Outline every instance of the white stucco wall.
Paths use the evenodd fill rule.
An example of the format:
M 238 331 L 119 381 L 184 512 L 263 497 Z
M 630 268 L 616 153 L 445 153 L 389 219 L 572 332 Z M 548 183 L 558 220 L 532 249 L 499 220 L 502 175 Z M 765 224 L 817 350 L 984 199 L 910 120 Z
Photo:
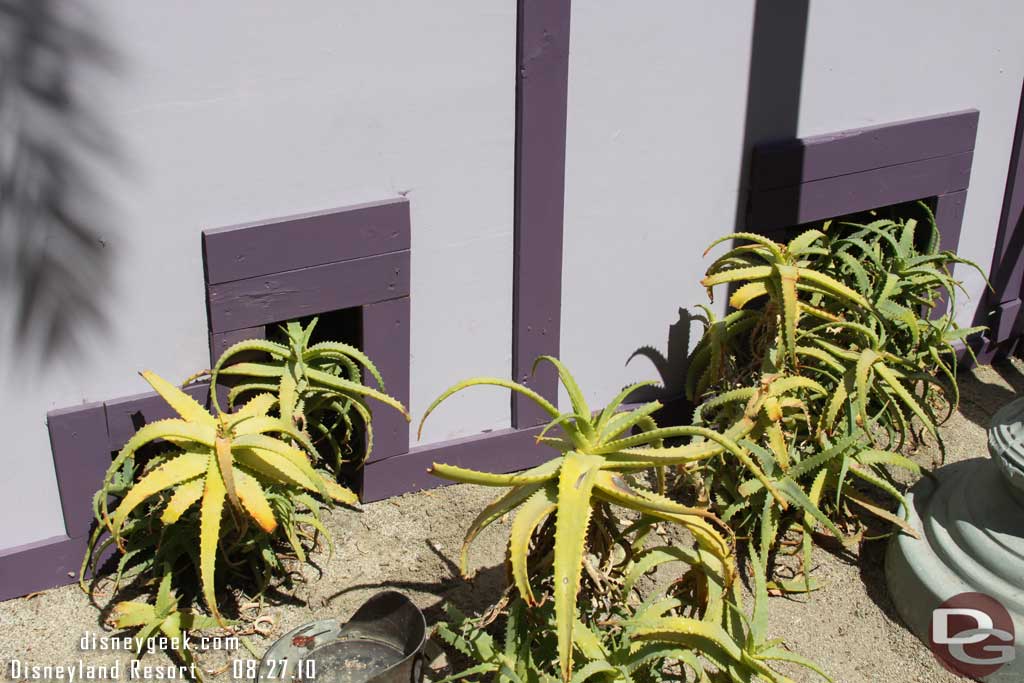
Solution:
M 148 367 L 178 382 L 208 363 L 200 235 L 201 229 L 408 194 L 412 215 L 412 412 L 421 415 L 428 402 L 457 378 L 474 374 L 509 375 L 511 352 L 512 189 L 513 185 L 515 3 L 385 1 L 308 3 L 301 7 L 270 1 L 235 3 L 130 3 L 114 0 L 92 4 L 95 36 L 117 53 L 116 68 L 107 74 L 77 73 L 75 87 L 111 133 L 121 158 L 117 170 L 93 177 L 110 205 L 104 208 L 102 236 L 114 258 L 114 285 L 103 305 L 111 326 L 93 336 L 84 355 L 54 359 L 49 368 L 35 369 L 14 354 L 7 327 L 0 343 L 0 426 L 5 436 L 0 483 L 0 549 L 64 532 L 44 418 L 50 409 L 133 394 L 148 389 L 135 372 Z M 486 391 L 455 399 L 431 420 L 427 441 L 509 425 L 508 395 Z
M 120 162 L 92 176 L 103 199 L 102 238 L 113 257 L 113 289 L 103 303 L 111 325 L 91 335 L 82 355 L 58 357 L 42 368 L 10 346 L 10 316 L 0 315 L 0 426 L 5 436 L 0 499 L 7 514 L 0 515 L 0 549 L 63 532 L 44 420 L 47 410 L 136 393 L 146 388 L 134 372 L 148 367 L 177 380 L 208 364 L 199 231 L 205 228 L 407 194 L 412 207 L 412 413 L 420 416 L 430 399 L 455 380 L 478 374 L 508 375 L 510 367 L 514 114 L 515 2 L 319 1 L 296 8 L 268 0 L 243 3 L 132 3 L 92 0 L 94 30 L 117 54 L 116 68 L 105 74 L 79 73 L 74 84 L 112 135 Z M 603 401 L 626 383 L 657 376 L 646 360 L 625 361 L 640 346 L 664 347 L 679 308 L 707 301 L 698 281 L 708 262 L 700 254 L 709 241 L 734 227 L 741 162 L 754 1 L 715 4 L 654 0 L 633 4 L 581 0 L 573 5 L 570 72 L 561 351 L 593 402 Z M 999 214 L 1024 66 L 1024 45 L 1016 35 L 1024 10 L 1012 0 L 975 3 L 967 13 L 962 2 L 812 1 L 797 133 L 807 135 L 973 107 L 982 111 L 961 252 L 988 267 Z M 509 401 L 506 392 L 480 390 L 456 397 L 430 420 L 426 442 L 508 425 Z M 967 278 L 975 297 L 981 283 Z
M 657 377 L 648 361 L 638 358 L 625 367 L 626 358 L 641 345 L 654 345 L 664 353 L 668 326 L 678 319 L 677 309 L 708 301 L 698 282 L 709 262 L 700 255 L 709 242 L 734 227 L 744 128 L 754 3 L 682 3 L 662 0 L 643 3 L 643 10 L 619 3 L 574 2 L 570 70 L 562 324 L 562 355 L 594 402 L 604 401 L 629 382 Z M 953 0 L 895 3 L 873 0 L 851 3 L 811 0 L 797 131 L 804 136 L 970 108 L 982 112 L 959 252 L 988 269 L 998 224 L 1024 69 L 1024 44 L 1018 38 L 1024 7 L 1010 0 L 971 4 L 970 9 Z M 959 302 L 959 321 L 970 323 L 983 283 L 966 268 L 959 268 L 973 300 Z M 595 301 L 606 307 L 602 316 L 595 315 Z

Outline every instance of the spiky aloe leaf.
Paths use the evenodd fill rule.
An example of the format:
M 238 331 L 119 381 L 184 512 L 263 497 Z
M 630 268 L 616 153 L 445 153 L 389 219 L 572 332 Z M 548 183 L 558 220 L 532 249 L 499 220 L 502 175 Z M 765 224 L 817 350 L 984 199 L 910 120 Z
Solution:
M 205 482 L 200 477 L 191 481 L 178 485 L 167 504 L 161 516 L 161 523 L 167 526 L 177 522 L 184 513 L 201 498 L 204 490 Z
M 400 401 L 380 391 L 352 381 L 337 377 L 313 368 L 308 368 L 307 373 L 310 380 L 319 384 L 336 390 L 343 393 L 364 396 L 386 404 L 398 411 L 405 417 L 407 421 L 411 419 L 407 411 Z
M 779 290 L 782 300 L 783 322 L 783 341 L 791 361 L 795 365 L 797 361 L 796 355 L 797 335 L 796 331 L 799 313 L 798 306 L 797 283 L 800 278 L 800 270 L 792 266 L 778 264 L 774 266 L 779 282 Z
M 240 470 L 235 470 L 234 479 L 238 499 L 244 509 L 266 533 L 273 533 L 277 527 L 277 521 L 262 488 L 256 478 Z
M 144 371 L 140 374 L 153 388 L 178 414 L 184 420 L 199 424 L 213 425 L 215 420 L 195 399 L 151 371 Z
M 523 395 L 532 400 L 546 412 L 552 419 L 560 416 L 558 409 L 544 398 L 532 390 L 511 380 L 491 377 L 480 377 L 460 382 L 448 388 L 430 404 L 421 419 L 417 434 L 418 439 L 422 436 L 422 428 L 427 418 L 445 399 L 458 392 L 469 387 L 490 385 L 506 388 Z
M 453 481 L 486 486 L 518 486 L 541 483 L 554 479 L 557 475 L 562 463 L 562 458 L 555 458 L 528 470 L 509 474 L 498 474 L 483 472 L 434 462 L 429 471 L 433 475 Z
M 319 480 L 326 490 L 330 500 L 352 506 L 356 506 L 359 502 L 358 495 L 351 490 L 328 478 L 321 476 Z
M 730 306 L 737 309 L 742 309 L 751 301 L 760 297 L 768 295 L 768 290 L 766 286 L 763 282 L 750 282 L 736 289 L 734 293 L 730 296 L 729 303 Z
M 135 601 L 123 601 L 117 603 L 114 607 L 112 615 L 115 626 L 120 629 L 142 626 L 153 621 L 156 616 L 156 609 L 151 605 L 146 603 Z
M 306 482 L 302 487 L 319 492 L 325 498 L 329 497 L 321 477 L 313 470 L 308 457 L 304 452 L 282 441 L 260 434 L 247 434 L 236 437 L 233 442 L 233 448 L 246 449 L 256 452 L 268 452 L 276 454 L 289 462 L 301 473 Z
M 558 504 L 554 559 L 554 599 L 558 638 L 558 654 L 563 681 L 571 678 L 573 633 L 576 616 L 576 600 L 582 572 L 583 556 L 591 513 L 591 492 L 601 464 L 600 457 L 571 452 L 566 455 L 560 473 L 558 487 Z
M 513 580 L 523 600 L 532 607 L 536 602 L 530 583 L 527 563 L 530 542 L 534 532 L 541 522 L 558 508 L 558 491 L 554 484 L 549 484 L 540 488 L 523 502 L 513 521 L 509 537 L 509 558 Z
M 184 453 L 158 467 L 133 485 L 116 509 L 111 521 L 112 533 L 117 537 L 129 514 L 142 502 L 149 497 L 203 473 L 208 467 L 209 455 L 199 453 Z
M 207 471 L 200 515 L 200 570 L 203 596 L 207 606 L 213 616 L 222 624 L 223 619 L 219 611 L 216 600 L 215 577 L 216 558 L 226 491 L 216 459 L 210 457 Z
M 464 538 L 460 553 L 460 570 L 463 576 L 468 578 L 468 551 L 472 542 L 481 531 L 519 506 L 541 488 L 542 484 L 529 484 L 516 487 L 486 506 L 477 516 L 471 524 Z

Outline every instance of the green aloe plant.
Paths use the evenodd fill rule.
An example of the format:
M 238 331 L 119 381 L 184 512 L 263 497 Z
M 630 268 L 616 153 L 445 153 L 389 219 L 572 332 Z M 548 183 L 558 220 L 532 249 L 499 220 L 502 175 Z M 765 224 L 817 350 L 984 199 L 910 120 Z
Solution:
M 304 327 L 296 320 L 282 326 L 288 343 L 256 339 L 242 341 L 226 349 L 210 372 L 211 384 L 216 386 L 221 377 L 228 377 L 238 382 L 228 391 L 229 408 L 241 397 L 267 393 L 278 397 L 273 407 L 282 415 L 326 445 L 333 457 L 333 467 L 337 470 L 347 453 L 345 446 L 356 426 L 361 427 L 365 436 L 365 448 L 360 461 L 369 457 L 373 443 L 372 415 L 367 400 L 374 399 L 400 412 L 409 420 L 409 415 L 401 402 L 386 393 L 383 377 L 367 355 L 353 346 L 334 341 L 310 344 L 317 318 Z M 238 360 L 239 356 L 255 354 L 270 356 L 264 360 Z M 379 389 L 364 385 L 364 370 L 376 383 Z M 214 407 L 220 412 L 218 397 L 213 395 Z M 353 422 L 353 413 L 359 421 Z
M 173 575 L 169 567 L 165 567 L 158 589 L 154 604 L 137 601 L 122 601 L 115 605 L 112 614 L 112 622 L 117 629 L 138 628 L 135 639 L 137 645 L 135 657 L 140 659 L 144 652 L 141 645 L 158 631 L 174 642 L 182 642 L 183 633 L 213 628 L 221 625 L 216 619 L 195 613 L 190 610 L 179 609 L 179 599 L 171 587 Z M 179 647 L 172 652 L 196 674 L 196 679 L 202 681 L 202 672 L 196 664 L 189 648 Z
M 792 680 L 774 669 L 778 661 L 800 666 L 831 680 L 816 664 L 767 637 L 768 586 L 759 570 L 760 560 L 755 556 L 753 616 L 746 616 L 737 584 L 724 588 L 712 555 L 676 547 L 665 547 L 646 550 L 625 566 L 622 588 L 606 607 L 586 602 L 575 625 L 570 683 L 597 681 L 608 683 L 649 683 L 673 681 L 767 681 L 771 683 L 788 683 Z M 505 611 L 506 619 L 501 633 L 495 638 L 481 621 L 472 619 L 446 604 L 448 621 L 436 625 L 435 636 L 471 662 L 467 668 L 439 681 L 449 683 L 463 679 L 549 683 L 566 679 L 558 667 L 557 644 L 557 619 L 552 602 L 531 608 L 519 597 L 514 597 Z M 718 588 L 718 595 L 705 610 L 685 597 L 656 590 L 637 604 L 629 598 L 640 577 L 655 567 L 670 562 L 683 562 Z
M 746 463 L 727 454 L 689 466 L 685 476 L 737 534 L 754 538 L 766 558 L 787 523 L 803 528 L 804 565 L 810 565 L 810 533 L 820 524 L 842 539 L 839 524 L 853 519 L 851 506 L 913 532 L 904 520 L 849 485 L 853 477 L 901 503 L 905 501 L 888 468 L 897 467 L 919 474 L 924 470 L 901 452 L 926 434 L 942 449 L 940 425 L 943 408 L 948 416 L 958 403 L 955 344 L 982 328 L 959 329 L 950 313 L 939 317 L 933 311 L 944 301 L 952 308 L 960 283 L 951 276 L 953 264 L 977 265 L 939 248 L 937 226 L 926 204 L 915 208 L 924 219 L 879 219 L 864 223 L 847 220 L 827 221 L 818 228 L 804 231 L 785 244 L 745 233 L 725 237 L 743 242 L 712 263 L 703 282 L 711 290 L 721 284 L 738 285 L 728 300 L 734 309 L 721 319 L 705 307 L 707 329 L 691 355 L 686 382 L 687 396 L 697 403 L 693 424 L 726 433 L 745 416 L 747 399 L 768 378 L 784 382 L 798 377 L 813 381 L 816 388 L 776 402 L 776 419 L 746 433 L 737 443 L 754 454 L 765 476 L 753 477 Z M 788 511 L 764 482 L 765 478 L 795 506 Z M 805 588 L 811 587 L 805 570 Z

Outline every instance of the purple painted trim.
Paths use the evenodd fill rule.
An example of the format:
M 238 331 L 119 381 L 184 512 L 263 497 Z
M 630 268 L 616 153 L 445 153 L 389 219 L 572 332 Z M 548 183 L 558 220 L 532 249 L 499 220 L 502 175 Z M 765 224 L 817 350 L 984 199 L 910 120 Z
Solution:
M 1024 89 L 1022 89 L 1017 122 L 1004 196 L 1002 213 L 990 273 L 990 279 L 995 292 L 987 298 L 996 305 L 1024 298 Z
M 210 363 L 212 367 L 223 353 L 231 346 L 239 342 L 256 338 L 263 338 L 265 335 L 265 325 L 260 325 L 252 327 L 210 334 Z
M 211 332 L 215 333 L 245 328 L 372 303 L 409 295 L 409 251 L 401 251 L 386 254 L 322 265 L 208 286 L 208 301 Z
M 979 115 L 977 109 L 843 131 L 836 133 L 760 145 L 754 150 L 751 173 L 751 186 L 756 192 L 922 160 L 972 151 L 975 144 Z
M 940 195 L 935 198 L 934 213 L 937 227 L 940 234 L 940 247 L 954 252 L 958 251 L 962 229 L 967 193 L 966 189 L 956 192 Z M 946 313 L 948 303 L 943 295 L 943 300 L 932 309 L 932 318 L 938 318 Z M 955 271 L 955 264 L 951 270 Z
M 755 192 L 751 195 L 749 225 L 758 230 L 767 231 L 875 208 L 959 191 L 968 187 L 973 153 L 967 152 L 813 181 L 793 186 Z
M 108 436 L 106 459 L 100 470 L 101 479 L 110 463 L 110 453 L 118 450 L 143 426 L 158 420 L 178 417 L 172 408 L 155 392 L 147 392 L 106 402 L 106 429 Z M 184 391 L 204 406 L 208 405 L 209 385 L 204 382 L 188 386 Z M 99 487 L 95 485 L 93 492 Z
M 516 115 L 514 227 L 512 378 L 528 385 L 552 402 L 557 401 L 557 376 L 551 367 L 539 368 L 536 376 L 530 375 L 534 359 L 541 355 L 559 356 L 566 126 L 571 0 L 518 0 L 517 30 Z M 513 427 L 527 427 L 546 421 L 546 415 L 533 403 L 519 394 L 513 394 L 511 420 Z
M 101 402 L 68 409 L 51 411 L 47 416 L 47 422 L 61 507 L 67 536 L 74 538 L 88 534 L 92 521 L 92 500 L 102 481 L 103 475 L 110 463 L 110 451 L 105 407 Z
M 77 579 L 88 541 L 87 535 L 74 538 L 61 535 L 0 551 L 0 602 L 34 592 L 69 584 Z
M 384 377 L 388 393 L 409 404 L 409 297 L 410 233 L 408 200 L 400 199 L 350 207 L 306 217 L 295 217 L 245 226 L 207 231 L 204 236 L 207 274 L 207 296 L 211 335 L 211 364 L 229 345 L 247 338 L 264 338 L 266 324 L 348 308 L 361 307 L 362 348 L 373 360 Z M 374 406 L 375 445 L 370 460 L 377 461 L 408 452 L 408 424 L 401 415 L 387 407 Z M 239 271 L 240 259 L 251 269 L 258 263 L 259 276 L 233 279 L 237 274 L 257 271 Z
M 410 391 L 410 297 L 403 297 L 362 307 L 362 349 L 371 358 L 385 380 L 387 394 L 402 397 L 403 403 L 407 404 Z M 386 405 L 376 403 L 372 406 L 375 443 L 370 456 L 370 463 L 407 453 L 409 449 L 409 422 L 399 413 Z M 375 385 L 371 377 L 368 383 Z
M 1011 301 L 1005 301 L 998 305 L 991 314 L 989 324 L 990 328 L 987 335 L 993 344 L 1001 344 L 1020 336 L 1024 330 L 1024 316 L 1022 316 L 1022 299 L 1018 298 Z
M 956 251 L 959 246 L 967 196 L 967 189 L 936 196 L 934 208 L 936 223 L 940 233 L 940 245 L 942 249 Z
M 404 197 L 370 203 L 209 230 L 202 233 L 207 284 L 217 284 L 290 270 L 410 249 L 409 203 Z
M 429 474 L 427 470 L 435 462 L 499 473 L 515 471 L 539 464 L 555 455 L 548 446 L 535 444 L 535 439 L 542 427 L 534 427 L 522 430 L 507 429 L 479 434 L 468 437 L 413 448 L 406 454 L 367 465 L 362 496 L 363 502 L 371 502 L 405 493 L 434 488 L 452 483 Z

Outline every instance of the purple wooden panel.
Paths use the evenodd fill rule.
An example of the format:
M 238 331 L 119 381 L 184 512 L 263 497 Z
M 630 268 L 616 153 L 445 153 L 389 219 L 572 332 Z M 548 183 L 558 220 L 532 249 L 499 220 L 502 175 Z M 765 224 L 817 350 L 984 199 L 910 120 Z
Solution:
M 159 420 L 178 416 L 155 391 L 106 401 L 107 431 L 109 439 L 107 463 L 100 472 L 101 476 L 109 464 L 109 453 L 120 449 L 141 426 Z M 184 390 L 202 404 L 207 405 L 209 386 L 205 382 L 191 385 Z
M 1024 324 L 1024 319 L 1021 315 L 1022 300 L 1018 298 L 1011 301 L 1006 301 L 997 306 L 990 322 L 990 329 L 987 335 L 992 343 L 1000 344 L 1020 335 Z
M 514 208 L 513 331 L 513 379 L 530 386 L 550 400 L 557 400 L 556 373 L 549 367 L 543 367 L 534 378 L 530 376 L 531 367 L 537 355 L 559 355 L 565 154 L 570 19 L 570 0 L 519 0 L 517 34 L 515 187 Z M 546 421 L 546 415 L 532 403 L 518 394 L 512 394 L 512 426 L 527 427 Z
M 484 433 L 464 438 L 413 448 L 406 454 L 368 464 L 363 472 L 362 502 L 371 502 L 413 491 L 429 489 L 452 483 L 428 474 L 427 469 L 436 462 L 500 473 L 515 471 L 534 466 L 558 454 L 549 447 L 536 444 L 535 439 L 541 426 L 523 430 L 507 429 Z
M 977 109 L 880 125 L 799 139 L 759 145 L 753 153 L 751 185 L 754 191 L 768 190 L 817 180 L 970 151 L 974 149 L 979 116 Z
M 940 248 L 947 250 L 958 252 L 962 228 L 967 193 L 966 189 L 936 197 L 934 211 L 936 222 L 940 235 Z M 931 318 L 938 318 L 946 313 L 948 303 L 943 296 L 943 300 L 933 308 Z M 955 270 L 955 264 L 950 270 Z
M 31 543 L 0 550 L 0 601 L 7 600 L 38 591 L 68 584 L 77 580 L 88 539 L 87 537 L 70 538 L 62 535 Z
M 408 407 L 410 386 L 410 301 L 408 296 L 397 299 L 368 305 L 362 308 L 362 350 L 368 354 L 383 376 L 387 392 Z M 376 461 L 406 453 L 409 449 L 409 424 L 401 414 L 387 406 L 371 401 L 372 405 L 375 443 L 369 461 Z M 377 384 L 370 378 L 370 384 Z
M 203 238 L 207 284 L 215 284 L 334 262 L 410 249 L 409 205 L 405 198 L 396 198 L 365 204 L 204 231 Z
M 953 155 L 865 171 L 858 173 L 814 181 L 795 186 L 755 192 L 750 196 L 750 229 L 768 230 L 800 224 L 913 200 L 951 193 L 968 188 L 973 152 Z
M 265 325 L 260 325 L 255 327 L 245 328 L 226 332 L 214 333 L 210 335 L 210 362 L 212 367 L 223 353 L 231 346 L 239 342 L 251 339 L 261 339 L 265 337 Z
M 958 251 L 960 241 L 967 194 L 966 189 L 937 196 L 934 211 L 937 226 L 940 233 L 940 242 L 941 248 L 953 251 Z
M 247 328 L 401 297 L 409 295 L 409 251 L 401 251 L 388 254 L 333 263 L 208 286 L 208 305 L 211 333 Z
M 1002 212 L 993 259 L 990 278 L 996 293 L 989 298 L 996 303 L 1014 300 L 1024 295 L 1024 148 L 1024 90 L 1022 90 L 1017 122 L 1004 197 Z
M 101 483 L 105 472 L 111 461 L 106 416 L 104 405 L 99 403 L 48 412 L 47 419 L 52 454 L 63 516 L 67 535 L 73 538 L 88 534 L 93 519 L 92 500 Z

